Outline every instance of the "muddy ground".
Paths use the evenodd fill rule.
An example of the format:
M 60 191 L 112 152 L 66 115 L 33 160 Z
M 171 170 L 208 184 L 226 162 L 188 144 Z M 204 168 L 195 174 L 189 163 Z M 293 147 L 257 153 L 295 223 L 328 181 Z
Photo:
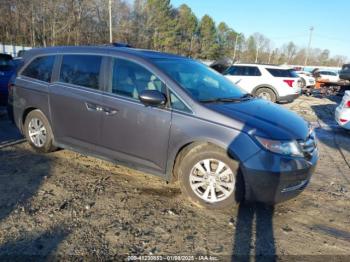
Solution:
M 333 113 L 339 98 L 302 97 L 291 104 L 281 105 L 296 111 L 314 124 L 319 139 L 320 161 L 309 187 L 296 199 L 278 205 L 273 208 L 262 205 L 244 205 L 221 211 L 208 211 L 194 206 L 183 198 L 176 185 L 168 185 L 158 178 L 106 162 L 65 150 L 45 155 L 40 155 L 33 152 L 27 143 L 6 146 L 5 138 L 0 139 L 0 256 L 11 259 L 15 256 L 37 259 L 41 258 L 63 256 L 71 260 L 86 258 L 99 260 L 114 259 L 118 260 L 126 259 L 125 255 L 212 255 L 221 260 L 230 260 L 232 254 L 239 255 L 278 256 L 283 260 L 312 260 L 337 259 L 341 261 L 350 260 L 350 133 L 338 128 L 333 119 Z M 3 115 L 0 121 L 0 130 L 11 130 L 10 124 Z M 14 142 L 7 138 L 7 142 Z

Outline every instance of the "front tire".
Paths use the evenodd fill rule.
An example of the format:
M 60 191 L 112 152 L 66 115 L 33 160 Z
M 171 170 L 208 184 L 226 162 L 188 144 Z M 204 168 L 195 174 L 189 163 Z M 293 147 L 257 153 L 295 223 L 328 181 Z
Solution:
M 26 139 L 34 150 L 40 153 L 47 153 L 55 151 L 57 148 L 53 144 L 54 138 L 53 140 L 53 135 L 51 127 L 45 115 L 39 110 L 32 110 L 27 116 L 24 123 L 24 131 Z
M 255 96 L 265 100 L 267 100 L 275 103 L 277 99 L 276 94 L 271 89 L 267 88 L 260 88 L 255 92 Z
M 243 201 L 244 195 L 244 185 L 242 182 L 243 177 L 240 172 L 238 162 L 229 157 L 225 151 L 213 145 L 207 144 L 202 144 L 189 149 L 182 158 L 177 171 L 178 173 L 180 187 L 183 194 L 187 197 L 195 204 L 201 207 L 216 209 L 220 209 L 232 206 L 237 202 Z

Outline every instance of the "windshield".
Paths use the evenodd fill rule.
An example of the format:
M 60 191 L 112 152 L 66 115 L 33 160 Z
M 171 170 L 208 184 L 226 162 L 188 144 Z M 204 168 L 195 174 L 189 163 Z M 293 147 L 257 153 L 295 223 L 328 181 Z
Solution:
M 201 102 L 224 99 L 239 99 L 246 96 L 246 92 L 236 86 L 223 76 L 201 63 L 193 60 L 185 59 L 153 59 L 155 64 L 173 79 L 195 99 Z

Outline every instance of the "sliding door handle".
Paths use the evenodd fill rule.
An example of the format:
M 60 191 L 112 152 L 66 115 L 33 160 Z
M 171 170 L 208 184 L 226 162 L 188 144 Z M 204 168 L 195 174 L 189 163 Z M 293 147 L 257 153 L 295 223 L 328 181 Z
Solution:
M 118 111 L 114 109 L 104 108 L 103 110 L 104 112 L 107 116 L 115 115 L 119 112 Z
M 88 110 L 91 111 L 100 111 L 98 112 L 104 111 L 103 107 L 99 106 L 99 105 L 87 102 L 85 104 Z
M 87 109 L 90 111 L 97 111 L 97 107 L 99 107 L 97 105 L 92 103 L 86 102 L 85 104 Z

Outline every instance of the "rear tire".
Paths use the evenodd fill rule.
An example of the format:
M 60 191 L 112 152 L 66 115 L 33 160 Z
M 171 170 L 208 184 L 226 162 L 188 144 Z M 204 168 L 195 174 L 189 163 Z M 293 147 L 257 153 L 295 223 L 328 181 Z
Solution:
M 269 88 L 260 88 L 255 92 L 255 96 L 262 99 L 270 101 L 275 103 L 276 101 L 276 95 L 273 90 L 272 90 Z
M 179 182 L 182 193 L 195 204 L 201 207 L 212 209 L 221 209 L 232 206 L 237 202 L 242 202 L 244 198 L 244 186 L 243 175 L 241 174 L 238 162 L 229 157 L 225 151 L 213 145 L 207 144 L 201 144 L 186 151 L 180 162 L 176 171 L 179 179 Z
M 34 150 L 40 153 L 47 153 L 55 151 L 57 148 L 53 144 L 54 139 L 51 127 L 45 115 L 39 110 L 32 110 L 27 116 L 24 123 L 24 133 L 26 138 L 28 142 Z

